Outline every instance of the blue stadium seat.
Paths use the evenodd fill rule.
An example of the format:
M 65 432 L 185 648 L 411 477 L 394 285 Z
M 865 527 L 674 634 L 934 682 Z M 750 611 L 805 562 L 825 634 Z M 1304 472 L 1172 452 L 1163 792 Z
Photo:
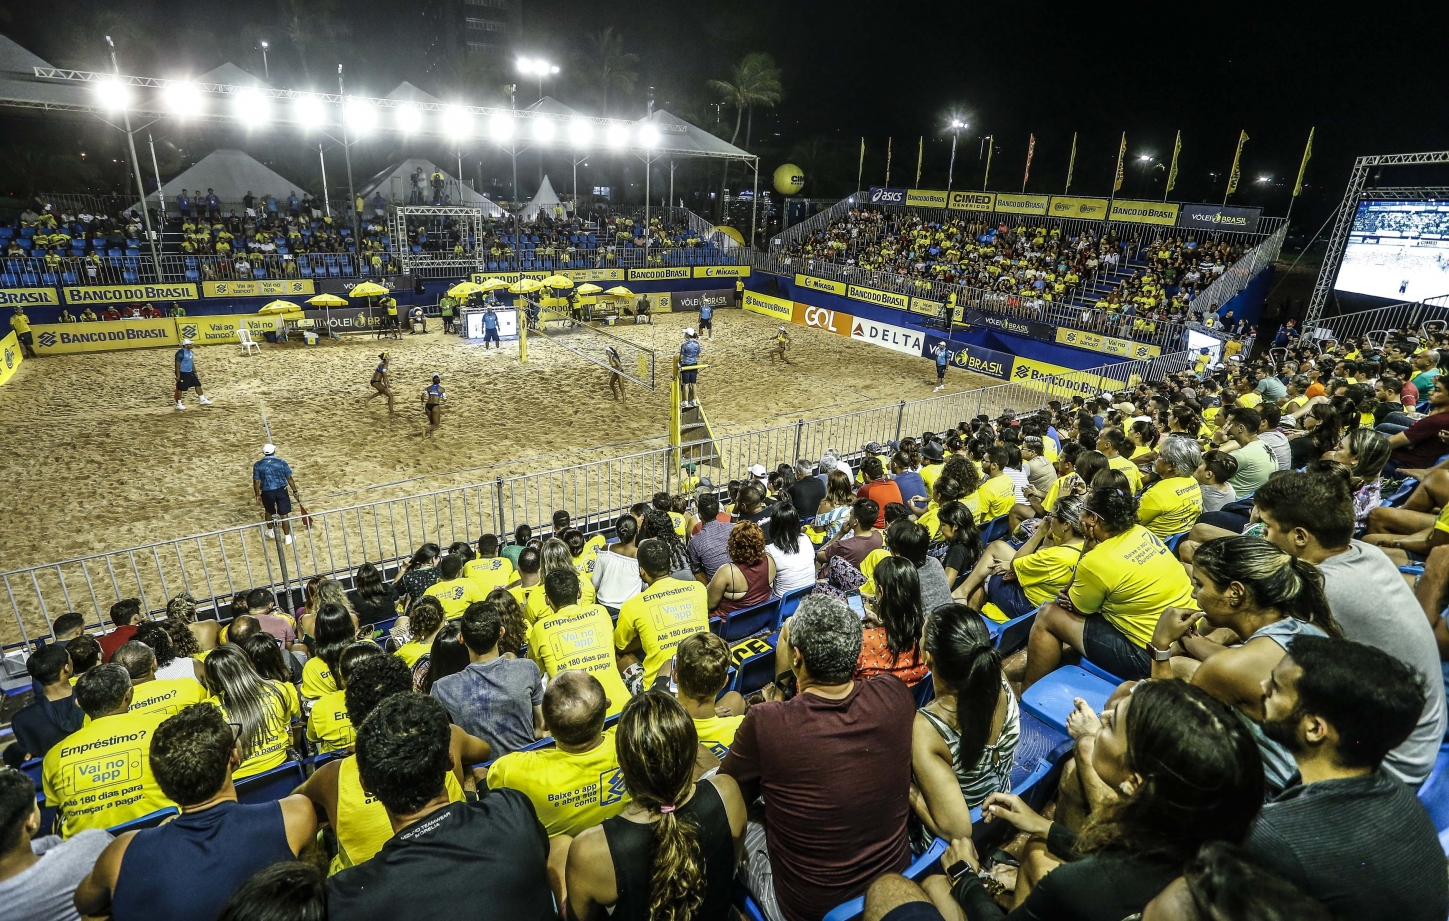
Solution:
M 763 688 L 775 679 L 775 652 L 774 648 L 777 644 L 779 634 L 775 633 L 765 640 L 772 647 L 768 650 L 748 657 L 740 661 L 734 671 L 734 680 L 729 689 L 736 691 L 742 695 L 747 695 Z
M 795 611 L 804 597 L 813 591 L 815 585 L 811 584 L 787 593 L 780 600 L 780 623 L 784 623 Z
M 779 625 L 780 599 L 772 599 L 758 605 L 735 611 L 725 616 L 723 620 L 711 620 L 710 629 L 728 642 L 732 643 L 759 633 L 777 630 Z
M 926 676 L 909 688 L 915 701 L 918 709 L 923 708 L 934 700 L 935 696 L 934 684 L 932 675 L 929 671 Z
M 22 285 L 29 287 L 33 287 L 39 285 L 39 275 L 33 272 L 27 272 L 22 275 L 21 280 Z
M 41 279 L 43 284 L 49 286 L 56 286 L 59 282 L 59 277 L 57 273 L 47 271 L 41 273 Z
M 1111 683 L 1115 686 L 1123 683 L 1125 679 L 1120 678 L 1112 674 L 1105 669 L 1087 659 L 1083 658 L 1079 663 L 1079 667 L 1090 674 Z
M 1064 666 L 1045 676 L 1021 694 L 1021 708 L 1054 729 L 1064 732 L 1068 716 L 1074 711 L 1074 698 L 1083 698 L 1094 710 L 1101 712 L 1109 696 L 1116 690 L 1117 682 L 1108 681 L 1078 666 Z
M 175 807 L 166 807 L 162 809 L 110 828 L 106 830 L 114 837 L 126 832 L 135 831 L 158 826 L 167 818 L 179 814 L 179 810 Z
M 987 546 L 993 541 L 1002 539 L 1006 536 L 1009 525 L 1009 515 L 1004 515 L 996 518 L 987 523 L 981 530 L 981 539 L 983 547 Z
M 20 234 L 21 238 L 29 238 L 33 236 L 35 232 L 34 227 L 22 227 L 20 230 Z
M 272 769 L 235 782 L 239 802 L 253 804 L 274 802 L 288 795 L 305 780 L 302 761 L 289 761 Z
M 1036 615 L 1040 608 L 1026 614 L 999 624 L 991 621 L 987 618 L 988 633 L 992 636 L 998 651 L 1003 657 L 1026 645 Z
M 906 878 L 914 880 L 922 877 L 938 862 L 948 846 L 947 842 L 939 838 L 934 840 L 929 848 L 921 855 L 913 860 L 903 874 Z M 826 914 L 823 921 L 851 921 L 862 916 L 864 905 L 864 896 L 841 904 Z
M 21 771 L 31 778 L 34 784 L 38 795 L 43 797 L 43 784 L 42 775 L 43 759 L 38 758 L 25 762 L 21 766 Z
M 20 285 L 20 275 L 10 273 L 0 273 L 0 287 L 16 287 Z
M 200 274 L 198 270 L 193 268 L 187 268 L 185 271 L 185 279 L 189 282 L 200 282 Z

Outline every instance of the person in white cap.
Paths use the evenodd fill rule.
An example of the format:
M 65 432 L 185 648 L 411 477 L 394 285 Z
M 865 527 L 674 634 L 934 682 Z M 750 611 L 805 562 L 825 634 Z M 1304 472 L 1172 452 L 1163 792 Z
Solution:
M 787 351 L 791 341 L 788 331 L 786 326 L 782 325 L 778 327 L 774 342 L 774 347 L 770 354 L 772 362 L 777 358 L 787 363 L 792 363 L 787 356 Z
M 195 369 L 195 356 L 192 339 L 183 339 L 181 348 L 174 355 L 174 375 L 175 383 L 174 394 L 176 410 L 185 410 L 181 393 L 194 388 L 202 405 L 211 405 L 211 401 L 204 395 L 200 381 Z
M 691 368 L 690 370 L 680 370 L 680 380 L 682 387 L 682 406 L 686 408 L 697 406 L 697 395 L 696 388 L 698 369 L 690 367 L 699 365 L 702 349 L 696 330 L 692 327 L 686 327 L 683 331 L 685 338 L 680 351 L 680 369 Z
M 253 488 L 256 499 L 263 505 L 266 537 L 275 537 L 272 522 L 275 517 L 282 517 L 281 525 L 287 545 L 293 541 L 289 522 L 285 520 L 292 510 L 289 492 L 301 503 L 300 494 L 291 469 L 287 462 L 276 456 L 276 447 L 269 443 L 263 446 L 263 457 L 253 464 Z

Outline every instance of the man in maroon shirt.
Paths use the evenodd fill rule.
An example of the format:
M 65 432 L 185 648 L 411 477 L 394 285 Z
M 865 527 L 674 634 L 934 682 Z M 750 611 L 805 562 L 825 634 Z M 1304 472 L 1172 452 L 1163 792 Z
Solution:
M 842 529 L 836 540 L 829 543 L 816 555 L 817 564 L 827 565 L 832 557 L 841 557 L 858 569 L 870 551 L 883 547 L 883 534 L 875 529 L 876 522 L 882 518 L 881 506 L 870 498 L 860 498 L 853 502 L 851 528 Z
M 1408 472 L 1412 476 L 1434 466 L 1439 458 L 1449 453 L 1449 442 L 1445 433 L 1449 431 L 1449 379 L 1444 375 L 1435 376 L 1433 387 L 1428 394 L 1429 414 L 1401 431 L 1390 435 L 1389 442 L 1392 452 L 1383 473 Z
M 114 631 L 97 638 L 102 651 L 103 662 L 109 662 L 115 651 L 122 645 L 130 640 L 138 629 L 139 621 L 145 621 L 141 612 L 139 599 L 129 597 L 112 605 L 109 612 L 110 619 L 115 626 Z
M 906 685 L 891 675 L 852 681 L 862 642 L 861 620 L 842 602 L 822 594 L 806 596 L 790 620 L 787 645 L 800 692 L 792 700 L 761 703 L 749 708 L 720 770 L 738 781 L 747 803 L 764 794 L 764 826 L 752 817 L 747 829 L 744 859 L 749 888 L 772 921 L 819 921 L 838 904 L 863 894 L 870 882 L 882 873 L 902 871 L 911 859 L 906 832 L 911 778 L 911 738 L 915 703 Z

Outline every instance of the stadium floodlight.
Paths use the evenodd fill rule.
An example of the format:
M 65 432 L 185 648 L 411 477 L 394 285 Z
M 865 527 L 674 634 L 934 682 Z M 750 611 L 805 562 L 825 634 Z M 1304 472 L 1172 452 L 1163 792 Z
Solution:
M 447 106 L 442 113 L 441 120 L 444 131 L 452 138 L 459 139 L 471 136 L 474 130 L 473 114 L 460 106 Z
M 118 79 L 106 77 L 95 81 L 94 85 L 96 96 L 102 107 L 110 111 L 117 112 L 126 110 L 131 103 L 132 96 L 129 87 Z
M 1257 183 L 1264 184 L 1269 183 L 1273 180 L 1271 176 L 1263 175 L 1264 176 L 1259 176 L 1256 180 Z
M 201 93 L 196 84 L 189 82 L 175 82 L 167 85 L 162 92 L 163 99 L 166 106 L 173 114 L 182 117 L 189 117 L 201 114 L 204 105 Z
M 954 130 L 961 130 L 968 127 L 967 123 L 953 117 L 948 127 Z
M 514 118 L 508 115 L 500 113 L 493 115 L 489 121 L 489 133 L 494 140 L 500 142 L 509 140 L 513 137 L 515 129 Z
M 628 130 L 623 125 L 615 124 L 611 124 L 606 131 L 605 138 L 609 146 L 617 148 L 622 147 L 628 142 Z
M 1151 155 L 1147 154 L 1142 154 L 1137 158 L 1141 162 L 1150 162 L 1155 158 Z
M 293 109 L 293 116 L 298 123 L 305 125 L 318 125 L 326 122 L 326 109 L 320 99 L 312 95 L 300 95 L 294 98 Z
M 533 135 L 536 140 L 543 143 L 551 142 L 555 138 L 556 128 L 553 121 L 547 118 L 535 118 L 533 126 Z
M 401 105 L 396 108 L 395 117 L 398 128 L 405 133 L 417 132 L 421 128 L 422 119 L 420 110 L 415 105 Z
M 541 58 L 536 59 L 521 57 L 516 60 L 516 66 L 520 73 L 541 77 L 559 73 L 559 67 Z
M 234 97 L 233 107 L 236 117 L 242 120 L 253 123 L 265 123 L 271 119 L 270 102 L 261 92 L 253 88 L 246 88 L 238 91 Z
M 645 124 L 639 128 L 638 135 L 638 140 L 641 146 L 647 149 L 651 149 L 657 146 L 660 140 L 659 133 L 656 127 L 651 124 Z
M 570 122 L 568 132 L 571 143 L 577 147 L 587 146 L 593 140 L 593 126 L 587 121 L 577 117 Z
M 350 130 L 364 135 L 373 131 L 377 124 L 377 112 L 376 107 L 369 103 L 355 98 L 348 98 L 344 104 L 344 116 L 347 126 Z

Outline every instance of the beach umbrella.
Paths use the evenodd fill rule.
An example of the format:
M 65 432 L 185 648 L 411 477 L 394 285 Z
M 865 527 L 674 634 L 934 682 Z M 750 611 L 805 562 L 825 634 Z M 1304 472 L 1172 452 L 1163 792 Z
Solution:
M 479 287 L 481 291 L 485 293 L 510 288 L 510 283 L 500 278 L 494 277 L 486 280 Z
M 271 315 L 295 313 L 302 313 L 303 309 L 299 306 L 290 302 L 283 300 L 274 300 L 258 310 L 258 315 Z
M 626 287 L 621 285 L 609 289 L 604 292 L 608 295 L 621 298 L 626 297 L 631 298 L 636 295 Z
M 598 285 L 591 283 L 586 283 L 579 286 L 575 291 L 581 295 L 592 295 L 600 293 L 603 289 Z
M 463 281 L 455 285 L 446 292 L 448 296 L 457 299 L 465 299 L 473 294 L 482 293 L 485 289 L 482 285 L 469 281 Z
M 548 287 L 558 289 L 570 289 L 574 287 L 573 280 L 565 276 L 555 274 L 548 277 L 543 280 L 543 284 Z
M 543 283 L 534 278 L 524 278 L 508 287 L 509 292 L 517 294 L 525 294 L 537 292 L 544 287 Z
M 390 293 L 390 289 L 383 285 L 373 282 L 364 282 L 351 289 L 350 296 L 355 297 L 377 297 L 384 296 Z
M 333 294 L 324 293 L 315 296 L 309 299 L 306 303 L 316 306 L 326 307 L 337 306 L 346 306 L 348 302 L 345 298 Z

